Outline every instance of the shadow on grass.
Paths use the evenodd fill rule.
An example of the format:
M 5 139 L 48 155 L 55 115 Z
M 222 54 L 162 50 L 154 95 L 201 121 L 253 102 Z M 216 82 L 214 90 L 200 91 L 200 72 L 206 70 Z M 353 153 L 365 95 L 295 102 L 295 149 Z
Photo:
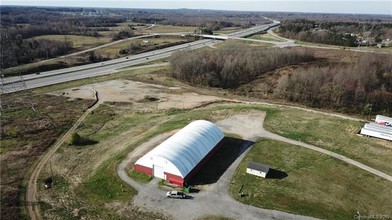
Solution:
M 223 146 L 219 149 L 216 152 L 196 174 L 190 181 L 188 185 L 201 185 L 215 183 L 223 174 L 234 161 L 247 149 L 255 143 L 247 140 L 238 139 L 238 138 L 225 137 Z
M 285 172 L 278 170 L 270 168 L 267 174 L 266 179 L 283 179 L 289 176 L 288 175 L 286 172 Z
M 99 142 L 88 138 L 83 138 L 80 142 L 75 145 L 79 147 L 84 146 L 93 145 L 98 143 Z

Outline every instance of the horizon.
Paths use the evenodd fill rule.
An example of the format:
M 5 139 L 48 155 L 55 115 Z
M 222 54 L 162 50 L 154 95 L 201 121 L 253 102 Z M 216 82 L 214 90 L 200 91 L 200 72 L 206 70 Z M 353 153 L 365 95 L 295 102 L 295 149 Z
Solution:
M 118 9 L 156 9 L 179 10 L 183 9 L 196 10 L 208 10 L 231 11 L 256 12 L 270 12 L 293 13 L 304 13 L 327 14 L 380 15 L 392 16 L 392 1 L 386 1 L 382 0 L 376 1 L 357 1 L 347 0 L 345 1 L 303 0 L 268 1 L 264 0 L 233 1 L 225 1 L 221 0 L 209 1 L 204 0 L 198 1 L 132 1 L 118 0 L 108 3 L 102 0 L 93 1 L 83 1 L 83 2 L 72 0 L 67 1 L 63 0 L 52 1 L 48 0 L 3 0 L 0 6 L 29 7 L 53 7 L 76 8 L 95 8 Z
M 82 6 L 66 6 L 58 5 L 60 6 L 39 5 L 0 5 L 0 9 L 2 7 L 24 7 L 47 8 L 70 8 L 93 9 L 111 9 L 140 10 L 191 10 L 212 11 L 216 11 L 239 12 L 249 12 L 272 13 L 283 13 L 306 14 L 317 14 L 340 15 L 361 15 L 384 16 L 388 16 L 391 14 L 379 14 L 363 13 L 359 13 L 337 12 L 313 12 L 291 11 L 271 11 L 239 10 L 215 9 L 193 8 L 133 8 L 117 7 L 113 7 L 95 6 L 97 7 L 90 6 L 86 7 Z

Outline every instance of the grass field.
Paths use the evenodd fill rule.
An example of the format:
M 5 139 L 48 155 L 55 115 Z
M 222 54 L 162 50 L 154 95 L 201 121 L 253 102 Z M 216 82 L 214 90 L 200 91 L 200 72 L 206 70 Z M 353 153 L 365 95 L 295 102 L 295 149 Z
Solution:
M 28 96 L 28 93 L 13 93 L 1 96 L 1 106 L 2 104 L 1 116 L 0 160 L 1 160 L 0 172 L 1 176 L 1 214 L 2 219 L 24 219 L 25 217 L 21 206 L 25 201 L 24 193 L 25 191 L 25 179 L 28 174 L 30 169 L 35 165 L 36 161 L 56 140 L 82 113 L 87 107 L 90 101 L 82 100 L 68 100 L 63 97 L 57 97 L 46 95 L 34 95 Z M 29 101 L 33 104 L 34 110 L 32 108 Z M 66 111 L 64 111 L 66 105 Z
M 259 34 L 253 35 L 247 38 L 253 39 L 269 41 L 281 42 L 285 42 L 285 40 L 272 35 L 267 33 L 268 34 Z
M 72 81 L 65 83 L 38 88 L 33 90 L 33 92 L 37 94 L 48 93 L 68 88 L 76 87 L 89 84 L 111 80 L 116 79 L 126 78 L 141 75 L 145 75 L 149 73 L 165 71 L 169 68 L 166 66 L 163 67 L 147 67 L 143 68 L 126 70 L 112 74 L 107 75 L 98 77 L 83 79 L 75 81 Z
M 218 216 L 207 216 L 203 217 L 196 220 L 234 220 L 234 219 L 226 217 Z
M 235 42 L 240 42 L 244 44 L 251 45 L 249 46 L 264 47 L 270 47 L 274 45 L 270 43 L 258 42 L 247 41 L 239 40 L 228 40 L 216 44 L 215 47 L 218 48 L 230 47 L 231 44 Z
M 255 144 L 238 168 L 230 186 L 230 191 L 233 197 L 239 201 L 248 204 L 269 209 L 275 209 L 297 214 L 311 216 L 326 219 L 353 219 L 358 210 L 363 215 L 379 214 L 391 216 L 392 199 L 391 183 L 385 180 L 333 158 L 321 155 L 316 152 L 276 141 L 262 140 Z M 246 173 L 246 166 L 249 161 L 254 161 L 271 165 L 269 167 L 288 174 L 284 179 L 266 179 L 254 176 Z M 241 198 L 237 193 L 242 184 L 244 184 L 243 192 L 247 195 Z
M 146 30 L 144 31 L 148 31 L 150 33 L 169 33 L 186 32 L 192 32 L 197 29 L 197 27 L 189 26 L 182 26 L 164 25 L 157 25 L 153 27 Z
M 243 30 L 243 28 L 226 28 L 228 29 L 224 29 L 212 32 L 215 34 L 228 34 L 240 31 L 241 30 Z
M 203 119 L 215 121 L 237 112 L 255 109 L 266 111 L 267 115 L 264 126 L 272 132 L 341 153 L 368 165 L 386 172 L 392 171 L 390 161 L 391 155 L 390 144 L 373 139 L 359 137 L 355 134 L 362 124 L 358 122 L 341 119 L 296 109 L 239 104 L 216 104 L 192 110 L 180 110 L 174 109 L 157 112 L 137 112 L 131 105 L 108 103 L 95 110 L 77 130 L 83 136 L 99 142 L 96 144 L 82 147 L 64 146 L 60 148 L 52 163 L 55 174 L 64 177 L 69 186 L 67 190 L 58 192 L 40 191 L 44 202 L 42 206 L 53 214 L 46 217 L 68 217 L 67 213 L 75 209 L 83 210 L 79 217 L 121 218 L 121 216 L 134 216 L 131 212 L 140 213 L 134 219 L 142 219 L 143 212 L 138 212 L 131 208 L 125 212 L 123 207 L 128 205 L 136 191 L 122 183 L 116 174 L 115 169 L 124 156 L 142 143 L 159 134 L 179 128 L 196 119 Z M 256 192 L 257 196 L 240 198 L 242 202 L 264 207 L 289 211 L 299 209 L 295 213 L 330 218 L 343 216 L 348 217 L 358 202 L 361 213 L 377 212 L 381 214 L 390 214 L 384 210 L 389 201 L 384 198 L 391 195 L 387 191 L 390 186 L 382 179 L 332 158 L 300 148 L 274 142 L 262 141 L 255 146 L 273 145 L 274 149 L 262 148 L 262 153 L 256 151 L 256 157 L 260 162 L 278 165 L 271 167 L 288 173 L 288 177 L 281 181 L 289 181 L 288 188 L 282 188 L 290 195 L 298 196 L 299 200 L 295 203 L 290 202 L 291 197 L 262 197 L 260 205 L 260 195 Z M 167 74 L 168 67 L 156 67 L 134 70 L 126 70 L 118 73 L 96 78 L 81 80 L 33 90 L 37 94 L 113 79 L 146 79 L 153 75 L 154 81 L 169 80 Z M 297 194 L 305 190 L 297 190 L 297 184 L 306 184 L 300 179 L 291 179 L 301 174 L 305 180 L 310 181 L 312 188 L 308 195 Z M 362 199 L 355 196 L 359 190 L 367 190 Z M 206 89 L 185 87 L 184 88 L 201 93 Z M 318 195 L 329 194 L 329 199 L 314 199 Z M 170 79 L 170 85 L 182 85 L 174 79 Z M 41 178 L 47 177 L 50 169 L 49 165 Z M 373 201 L 369 195 L 379 196 L 379 201 Z M 245 192 L 253 192 L 246 182 Z M 232 190 L 238 190 L 237 184 L 234 179 Z M 283 206 L 276 201 L 283 198 Z M 214 90 L 208 90 L 208 94 L 213 94 Z M 342 191 L 345 198 L 339 198 Z M 369 205 L 364 201 L 369 198 Z M 238 177 L 245 180 L 249 177 Z M 332 179 L 330 185 L 328 177 Z M 269 156 L 265 160 L 264 155 Z M 307 206 L 301 206 L 301 202 Z
M 168 44 L 179 42 L 183 42 L 181 41 L 188 42 L 186 41 L 190 39 L 185 38 L 175 37 L 162 37 L 158 38 L 138 39 L 136 39 L 123 41 L 109 46 L 107 47 L 96 50 L 95 53 L 103 56 L 108 57 L 114 58 L 119 56 L 119 50 L 124 49 L 132 44 L 140 45 L 142 49 L 141 48 L 141 53 L 142 51 L 147 49 L 151 49 L 157 46 L 162 46 Z
M 391 175 L 392 175 L 392 163 L 390 162 L 392 157 L 392 144 L 389 142 L 372 138 L 361 137 L 356 135 L 359 130 L 364 124 L 361 122 L 351 121 L 309 112 L 304 113 L 304 111 L 293 109 L 286 109 L 277 113 L 272 117 L 267 116 L 264 127 L 273 132 L 292 139 L 312 144 L 346 156 Z
M 111 42 L 111 38 L 107 37 L 97 37 L 99 38 L 86 36 L 72 35 L 43 35 L 41 36 L 33 38 L 36 39 L 44 39 L 62 41 L 71 41 L 73 44 L 73 48 L 82 50 L 83 49 L 87 49 L 96 46 Z
M 245 192 L 251 194 L 247 197 L 237 198 L 242 202 L 262 207 L 275 209 L 323 218 L 342 219 L 352 215 L 353 210 L 357 207 L 361 213 L 376 213 L 388 214 L 387 206 L 390 193 L 384 193 L 390 187 L 390 183 L 373 175 L 334 159 L 309 150 L 272 141 L 262 141 L 256 144 L 240 167 L 240 171 L 250 159 L 269 164 L 275 169 L 287 172 L 288 177 L 282 180 L 282 186 L 278 180 L 273 180 L 266 185 L 259 186 L 251 184 L 259 182 L 246 176 L 237 176 L 243 173 L 236 174 L 231 189 L 234 196 L 240 185 L 245 183 Z M 300 110 L 291 110 L 257 106 L 225 104 L 227 105 L 214 105 L 192 111 L 169 111 L 153 114 L 149 113 L 143 114 L 131 112 L 132 106 L 112 106 L 110 110 L 105 106 L 101 107 L 92 115 L 86 119 L 86 124 L 79 128 L 79 132 L 93 139 L 98 137 L 100 145 L 87 147 L 76 152 L 64 150 L 62 159 L 58 158 L 58 162 L 65 166 L 61 161 L 71 158 L 101 158 L 90 150 L 110 154 L 110 143 L 118 139 L 120 134 L 129 130 L 135 132 L 128 147 L 114 154 L 77 188 L 77 194 L 84 195 L 88 197 L 91 204 L 104 204 L 131 199 L 136 192 L 123 184 L 115 174 L 115 168 L 126 153 L 158 134 L 182 127 L 192 120 L 201 118 L 213 121 L 238 112 L 256 109 L 267 111 L 267 124 L 277 120 L 284 115 L 290 115 L 294 118 L 285 122 L 295 132 L 295 119 L 299 119 L 297 114 L 305 114 Z M 87 217 L 95 212 L 92 209 L 85 207 Z M 333 125 L 341 122 L 333 117 L 328 117 Z M 359 191 L 367 191 L 359 199 L 357 196 Z M 268 188 L 268 193 L 257 191 L 261 188 Z M 109 210 L 103 209 L 99 212 L 109 214 Z M 149 181 L 142 178 L 136 177 L 140 182 Z M 108 117 L 106 112 L 114 112 L 113 116 Z M 381 195 L 377 200 L 371 197 L 373 195 Z M 88 160 L 84 159 L 84 165 L 91 164 Z M 106 146 L 107 150 L 103 151 L 99 146 Z M 282 197 L 282 192 L 287 193 L 286 197 Z M 279 131 L 281 127 L 275 125 Z M 338 128 L 335 132 L 342 132 Z M 103 190 L 92 190 L 96 188 Z M 317 195 L 322 195 L 321 199 Z M 368 205 L 365 201 L 369 201 Z

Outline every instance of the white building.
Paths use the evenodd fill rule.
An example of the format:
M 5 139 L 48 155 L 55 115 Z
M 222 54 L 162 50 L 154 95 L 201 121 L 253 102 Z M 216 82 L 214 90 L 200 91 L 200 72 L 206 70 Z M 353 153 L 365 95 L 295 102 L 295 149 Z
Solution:
M 377 114 L 375 122 L 377 123 L 369 122 L 371 123 L 366 123 L 362 129 L 361 127 L 360 133 L 361 135 L 379 138 L 382 139 L 392 141 L 392 118 L 380 115 L 378 115 Z
M 269 170 L 269 166 L 267 165 L 254 162 L 249 162 L 246 172 L 250 174 L 265 178 L 266 178 L 267 175 Z
M 192 122 L 149 152 L 138 160 L 135 162 L 134 168 L 136 171 L 145 173 L 151 176 L 163 179 L 169 182 L 182 186 L 188 181 L 223 144 L 224 133 L 216 125 L 208 121 L 202 120 L 198 120 Z

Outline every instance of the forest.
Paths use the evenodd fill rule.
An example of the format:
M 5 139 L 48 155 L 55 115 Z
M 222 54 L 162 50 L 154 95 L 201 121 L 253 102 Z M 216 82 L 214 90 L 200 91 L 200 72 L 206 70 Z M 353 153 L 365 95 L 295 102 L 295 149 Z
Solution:
M 392 39 L 392 23 L 357 22 L 327 21 L 322 21 L 303 19 L 288 19 L 282 21 L 279 31 L 281 35 L 287 38 L 295 39 L 303 41 L 350 47 L 361 45 L 362 41 L 364 40 L 370 44 L 380 43 L 383 39 Z
M 363 56 L 357 61 L 353 63 L 334 66 L 322 67 L 312 67 L 307 69 L 301 68 L 296 69 L 291 75 L 285 75 L 278 80 L 278 84 L 274 90 L 275 97 L 285 99 L 289 101 L 302 103 L 313 107 L 333 109 L 353 113 L 360 113 L 367 115 L 374 112 L 387 114 L 392 112 L 392 58 L 390 55 L 374 54 L 368 54 Z
M 296 66 L 293 71 L 277 77 L 277 83 L 266 89 L 272 92 L 268 97 L 302 104 L 313 107 L 330 109 L 345 112 L 367 114 L 381 113 L 390 114 L 392 110 L 392 59 L 391 55 L 373 54 L 365 55 L 355 62 L 334 64 L 335 65 L 313 65 L 312 61 L 317 61 L 310 51 L 302 50 L 267 48 L 256 48 L 242 44 L 235 43 L 227 47 L 216 50 L 192 51 L 184 51 L 175 53 L 170 60 L 172 76 L 180 80 L 196 85 L 215 87 L 232 90 L 240 86 L 253 81 L 271 73 L 275 70 L 287 66 Z M 311 65 L 294 65 L 307 63 Z
M 171 56 L 170 61 L 173 77 L 197 85 L 235 89 L 240 85 L 251 81 L 263 74 L 283 66 L 309 61 L 314 59 L 311 53 L 305 52 L 299 52 L 291 50 L 284 50 L 272 48 L 267 49 L 257 48 L 244 44 L 232 43 L 231 45 L 217 50 L 189 51 L 183 51 L 177 52 Z

